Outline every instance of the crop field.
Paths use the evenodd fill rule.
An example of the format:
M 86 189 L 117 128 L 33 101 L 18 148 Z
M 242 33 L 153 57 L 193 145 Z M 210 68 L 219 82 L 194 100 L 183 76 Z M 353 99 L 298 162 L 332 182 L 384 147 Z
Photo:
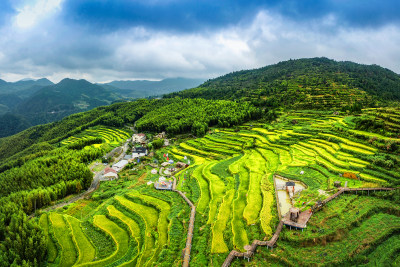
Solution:
M 185 244 L 185 232 L 182 226 L 182 220 L 187 219 L 189 212 L 186 203 L 177 195 L 171 192 L 164 192 L 157 194 L 146 188 L 141 188 L 140 191 L 136 190 L 124 191 L 110 199 L 95 209 L 83 219 L 70 216 L 67 211 L 63 213 L 57 212 L 44 213 L 40 218 L 40 224 L 45 231 L 46 237 L 55 242 L 49 242 L 49 262 L 57 266 L 150 266 L 164 262 L 164 254 L 172 254 L 169 258 L 170 265 L 178 266 L 181 261 L 179 254 Z
M 355 124 L 348 117 L 293 112 L 274 124 L 268 125 L 256 122 L 243 125 L 235 129 L 216 129 L 202 138 L 187 139 L 174 146 L 164 148 L 156 153 L 169 153 L 169 157 L 177 161 L 190 162 L 190 167 L 174 174 L 177 181 L 177 187 L 196 207 L 190 262 L 190 266 L 220 266 L 232 249 L 245 253 L 245 246 L 256 240 L 270 240 L 279 222 L 274 184 L 274 174 L 300 181 L 306 186 L 305 190 L 295 196 L 293 204 L 305 211 L 319 201 L 336 192 L 334 185 L 336 181 L 353 188 L 374 187 L 394 187 L 399 185 L 400 174 L 375 163 L 374 159 L 387 154 L 366 139 L 347 134 Z M 96 194 L 98 203 L 81 219 L 77 210 L 73 209 L 42 214 L 40 223 L 49 241 L 48 262 L 58 266 L 80 265 L 87 266 L 180 266 L 182 262 L 182 251 L 185 245 L 190 208 L 176 192 L 158 191 L 145 183 L 135 186 L 131 184 L 137 177 L 104 183 Z M 259 248 L 250 262 L 238 259 L 233 261 L 232 266 L 264 266 L 266 260 L 271 266 L 304 265 L 337 265 L 347 263 L 369 266 L 386 265 L 391 262 L 399 262 L 400 240 L 400 208 L 382 194 L 361 195 L 347 193 L 329 203 L 311 217 L 304 232 L 294 231 L 284 228 L 273 252 L 264 247 Z M 106 143 L 119 142 L 130 136 L 114 129 L 101 128 L 84 131 L 104 138 Z M 84 136 L 76 136 L 63 142 L 66 144 Z M 149 174 L 145 181 L 159 176 Z M 149 173 L 152 168 L 144 166 L 144 171 Z
M 319 212 L 314 215 L 309 222 L 306 231 L 300 234 L 296 231 L 282 231 L 279 244 L 272 253 L 263 248 L 255 257 L 253 264 L 257 265 L 265 261 L 275 266 L 297 265 L 300 261 L 305 265 L 319 266 L 325 265 L 382 266 L 391 266 L 394 260 L 398 259 L 399 244 L 400 216 L 400 207 L 394 207 L 391 201 L 370 197 L 351 194 L 343 196 L 337 200 L 331 202 Z
M 85 140 L 92 138 L 101 138 L 104 144 L 108 144 L 112 147 L 116 147 L 122 142 L 131 137 L 131 133 L 127 130 L 123 129 L 112 128 L 108 128 L 103 126 L 98 126 L 96 127 L 90 128 L 75 136 L 72 136 L 66 139 L 61 142 L 62 145 L 66 145 L 71 144 L 78 141 Z M 102 144 L 94 144 L 93 147 L 98 147 Z
M 333 189 L 335 181 L 340 181 L 342 186 L 357 187 L 389 186 L 399 179 L 400 175 L 381 173 L 368 158 L 379 153 L 378 149 L 361 139 L 350 138 L 331 129 L 340 119 L 347 127 L 351 126 L 344 118 L 320 115 L 318 119 L 304 118 L 303 122 L 295 126 L 288 124 L 279 125 L 279 130 L 267 130 L 257 125 L 253 128 L 246 125 L 242 126 L 238 132 L 227 129 L 218 129 L 202 138 L 182 143 L 177 147 L 170 148 L 172 152 L 184 153 L 187 157 L 191 157 L 194 161 L 189 169 L 190 175 L 189 182 L 178 181 L 178 188 L 186 193 L 196 206 L 198 213 L 196 220 L 198 227 L 194 235 L 191 264 L 199 266 L 205 263 L 199 253 L 209 253 L 207 264 L 221 265 L 229 250 L 245 251 L 244 246 L 252 243 L 254 239 L 263 240 L 270 239 L 279 220 L 277 212 L 273 179 L 274 174 L 301 181 L 308 187 L 298 203 L 307 202 L 308 207 L 325 198 L 317 190 L 329 191 Z M 389 217 L 378 215 L 361 227 L 364 229 L 380 219 L 390 221 Z M 237 261 L 232 264 L 242 265 L 245 261 Z M 208 247 L 200 249 L 195 248 L 205 245 Z M 392 223 L 398 226 L 398 219 Z M 274 260 L 279 265 L 285 263 Z M 197 189 L 193 191 L 193 182 Z M 178 180 L 184 177 L 177 175 Z M 341 244 L 348 242 L 344 239 Z M 192 193 L 197 190 L 198 194 Z

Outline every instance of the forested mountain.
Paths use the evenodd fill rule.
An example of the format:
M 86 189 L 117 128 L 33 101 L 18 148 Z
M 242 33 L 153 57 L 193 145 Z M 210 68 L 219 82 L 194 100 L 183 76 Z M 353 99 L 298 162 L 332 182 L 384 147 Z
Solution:
M 0 137 L 8 136 L 31 126 L 51 122 L 62 118 L 71 114 L 92 109 L 99 106 L 111 104 L 112 102 L 121 98 L 118 94 L 112 92 L 100 86 L 91 83 L 85 80 L 64 79 L 57 84 L 42 87 L 29 97 L 24 100 L 14 95 L 5 95 L 2 100 L 10 105 L 8 112 L 12 112 L 12 115 L 7 114 L 0 117 L 0 123 L 5 126 L 0 131 Z M 24 84 L 32 82 L 30 81 L 24 81 Z
M 32 95 L 36 92 L 42 88 L 46 86 L 53 85 L 53 83 L 47 79 L 43 78 L 38 80 L 23 80 L 15 82 L 7 82 L 3 80 L 0 80 L 0 116 L 8 112 L 12 112 L 16 106 L 22 102 L 25 99 Z
M 43 79 L 34 80 L 30 80 L 30 79 L 26 80 L 22 80 L 15 82 L 7 82 L 3 80 L 0 79 L 0 94 L 9 93 L 19 93 L 24 90 L 24 93 L 28 93 L 28 89 L 29 89 L 34 86 L 40 86 L 40 87 L 52 85 L 54 84 L 49 80 L 45 78 L 41 78 Z M 26 94 L 22 94 L 24 95 L 19 95 L 22 97 Z
M 0 130 L 0 138 L 14 134 L 31 126 L 47 123 L 61 119 L 68 115 L 92 109 L 99 106 L 110 104 L 117 100 L 127 98 L 143 98 L 151 96 L 158 96 L 163 94 L 194 87 L 205 81 L 200 79 L 173 78 L 160 81 L 116 81 L 106 84 L 93 84 L 85 80 L 81 80 L 65 79 L 56 84 L 46 79 L 32 80 L 24 80 L 13 83 L 11 83 L 0 80 L 0 123 L 3 127 Z
M 154 132 L 167 130 L 172 134 L 191 132 L 195 134 L 200 133 L 199 135 L 203 134 L 212 125 L 229 126 L 237 125 L 253 118 L 257 118 L 263 115 L 261 111 L 248 103 L 238 103 L 220 100 L 216 101 L 199 99 L 191 99 L 187 100 L 175 99 L 148 100 L 141 99 L 136 101 L 116 103 L 112 105 L 99 107 L 89 111 L 71 115 L 59 121 L 47 124 L 35 126 L 12 136 L 0 138 L 0 162 L 4 163 L 10 160 L 14 160 L 20 156 L 32 153 L 30 149 L 34 144 L 46 143 L 55 144 L 68 137 L 78 133 L 92 126 L 100 125 L 118 127 L 136 122 L 137 126 L 140 130 L 145 130 Z M 202 128 L 201 133 L 197 129 Z
M 169 78 L 159 81 L 140 80 L 134 81 L 113 81 L 109 83 L 99 84 L 100 85 L 117 93 L 125 97 L 136 98 L 142 98 L 152 96 L 158 96 L 169 93 L 179 91 L 186 89 L 195 87 L 204 82 L 204 79 L 175 78 Z
M 250 101 L 257 106 L 267 106 L 272 107 L 287 106 L 291 108 L 340 109 L 345 109 L 356 103 L 366 106 L 372 106 L 377 102 L 400 101 L 400 75 L 376 65 L 364 65 L 346 61 L 339 62 L 325 58 L 311 58 L 285 61 L 258 69 L 238 71 L 208 81 L 196 88 L 169 94 L 164 97 L 168 98 L 177 96 L 186 98 L 225 99 L 237 100 L 241 99 Z

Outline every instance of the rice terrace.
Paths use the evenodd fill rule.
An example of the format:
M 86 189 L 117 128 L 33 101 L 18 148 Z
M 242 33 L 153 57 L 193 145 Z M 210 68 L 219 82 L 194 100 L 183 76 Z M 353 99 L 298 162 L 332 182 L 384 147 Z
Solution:
M 399 184 L 400 174 L 384 166 L 399 159 L 382 152 L 382 148 L 399 144 L 399 139 L 387 137 L 365 131 L 355 130 L 354 117 L 315 111 L 303 112 L 283 112 L 273 124 L 266 124 L 255 121 L 246 123 L 236 128 L 213 127 L 203 138 L 189 138 L 157 150 L 152 157 L 147 156 L 148 163 L 125 169 L 119 173 L 120 179 L 101 183 L 90 199 L 82 199 L 59 210 L 44 213 L 39 216 L 39 223 L 49 240 L 47 259 L 49 266 L 176 266 L 182 265 L 201 266 L 337 265 L 354 263 L 372 265 L 400 264 L 400 206 L 393 203 L 391 190 Z M 301 190 L 292 189 L 290 203 L 291 209 L 309 215 L 305 227 L 291 227 L 290 212 L 281 215 L 279 210 L 282 206 L 277 196 L 275 176 L 304 185 Z M 100 128 L 90 129 L 60 142 L 63 146 L 75 141 L 97 137 L 103 138 L 106 143 L 125 142 L 127 130 Z M 170 179 L 176 180 L 173 190 L 156 190 L 151 183 L 158 181 L 162 161 L 168 162 L 166 158 L 173 164 L 165 164 L 165 169 L 172 166 L 177 162 L 188 164 L 185 169 L 174 168 Z M 185 261 L 191 208 L 190 201 L 195 208 L 189 263 Z M 379 119 L 386 123 L 385 114 L 400 114 L 398 109 L 379 110 Z M 400 124 L 388 121 L 389 127 L 400 130 Z M 365 109 L 363 113 L 370 114 L 373 109 Z M 156 175 L 150 171 L 157 168 Z M 280 232 L 273 238 L 277 228 Z
M 125 98 L 108 105 L 73 114 L 54 122 L 35 126 L 0 140 L 0 266 L 141 266 L 400 266 L 400 75 L 376 65 L 363 65 L 351 62 L 339 62 L 325 58 L 312 58 L 287 61 L 257 69 L 234 72 L 207 81 L 197 87 L 149 98 Z M 69 84 L 84 84 L 86 88 L 98 88 L 89 82 L 68 80 L 54 86 L 57 92 Z

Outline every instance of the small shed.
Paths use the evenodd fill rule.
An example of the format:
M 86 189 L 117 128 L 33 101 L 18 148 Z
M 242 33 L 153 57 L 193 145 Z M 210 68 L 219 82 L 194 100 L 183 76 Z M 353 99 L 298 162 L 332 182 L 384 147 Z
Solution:
M 338 188 L 341 187 L 341 182 L 339 181 L 335 181 L 334 184 L 334 186 Z
M 299 208 L 298 208 L 293 207 L 289 209 L 290 216 L 290 220 L 294 222 L 297 222 L 300 214 L 300 212 Z
M 289 182 L 286 182 L 285 187 L 286 185 L 286 191 L 289 192 L 293 192 L 294 194 L 295 188 L 295 182 L 291 181 L 287 181 Z

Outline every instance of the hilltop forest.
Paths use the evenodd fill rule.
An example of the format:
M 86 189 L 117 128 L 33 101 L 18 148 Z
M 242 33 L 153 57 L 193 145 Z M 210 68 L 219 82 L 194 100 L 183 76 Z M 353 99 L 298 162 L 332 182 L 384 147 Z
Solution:
M 167 98 L 175 97 L 190 98 L 245 100 L 261 107 L 288 107 L 303 109 L 328 109 L 350 110 L 353 105 L 359 104 L 364 107 L 371 107 L 377 105 L 385 105 L 392 101 L 400 101 L 400 75 L 376 65 L 364 65 L 351 62 L 339 62 L 325 58 L 311 58 L 285 61 L 258 69 L 238 71 L 208 81 L 196 88 L 173 93 L 163 96 Z

